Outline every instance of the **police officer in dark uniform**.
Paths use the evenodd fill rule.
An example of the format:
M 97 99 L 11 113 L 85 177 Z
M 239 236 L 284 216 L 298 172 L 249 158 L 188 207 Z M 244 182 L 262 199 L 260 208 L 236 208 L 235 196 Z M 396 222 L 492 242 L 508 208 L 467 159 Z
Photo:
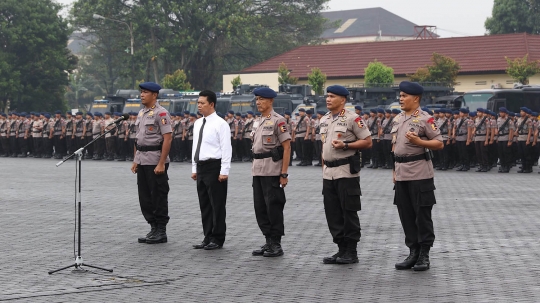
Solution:
M 168 196 L 169 188 L 167 172 L 170 160 L 168 156 L 172 141 L 172 133 L 171 120 L 168 111 L 157 103 L 157 97 L 161 88 L 158 84 L 151 82 L 140 83 L 141 95 L 141 102 L 145 107 L 139 111 L 136 123 L 138 127 L 136 148 L 134 152 L 134 159 L 131 171 L 137 174 L 137 181 L 139 198 L 142 214 L 151 227 L 151 231 L 144 237 L 138 239 L 139 243 L 155 244 L 167 242 L 166 226 L 169 220 L 168 209 Z
M 392 130 L 395 167 L 393 174 L 395 189 L 394 203 L 397 207 L 402 226 L 405 234 L 405 244 L 410 248 L 410 255 L 402 262 L 395 264 L 395 268 L 399 270 L 412 268 L 416 271 L 428 270 L 430 266 L 429 255 L 430 248 L 433 244 L 435 237 L 431 215 L 432 206 L 436 203 L 434 192 L 435 188 L 434 181 L 434 170 L 428 150 L 441 150 L 444 146 L 443 140 L 433 118 L 419 108 L 424 88 L 417 83 L 404 81 L 400 83 L 400 104 L 403 112 L 396 116 Z
M 283 211 L 286 201 L 284 189 L 288 182 L 288 170 L 290 158 L 290 144 L 291 138 L 285 118 L 273 111 L 273 100 L 277 96 L 276 92 L 269 88 L 258 88 L 253 92 L 256 97 L 257 110 L 261 112 L 261 117 L 255 120 L 252 133 L 253 143 L 253 161 L 252 165 L 253 189 L 255 213 L 259 227 L 266 239 L 266 244 L 251 253 L 255 256 L 275 257 L 283 255 L 281 244 L 281 238 L 284 234 Z
M 338 246 L 339 252 L 330 257 L 324 257 L 323 264 L 345 264 L 358 263 L 357 250 L 357 244 L 360 240 L 360 221 L 357 212 L 361 210 L 360 194 L 360 157 L 359 150 L 366 149 L 372 147 L 372 141 L 370 132 L 360 116 L 345 109 L 345 105 L 349 91 L 344 87 L 336 85 L 327 87 L 327 96 L 326 101 L 329 112 L 320 120 L 320 131 L 322 144 L 323 172 L 323 185 L 324 207 L 327 221 L 333 240 Z

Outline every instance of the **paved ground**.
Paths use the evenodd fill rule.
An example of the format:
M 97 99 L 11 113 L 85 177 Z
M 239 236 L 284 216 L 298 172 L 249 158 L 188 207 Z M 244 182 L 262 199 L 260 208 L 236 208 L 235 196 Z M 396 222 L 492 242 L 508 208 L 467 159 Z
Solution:
M 148 225 L 144 223 L 138 207 L 135 176 L 129 172 L 130 163 L 83 161 L 83 258 L 86 263 L 115 269 L 112 274 L 96 270 L 80 274 L 64 271 L 49 276 L 46 271 L 73 263 L 74 201 L 74 163 L 70 162 L 56 169 L 54 160 L 36 159 L 1 159 L 0 164 L 0 229 L 5 237 L 0 248 L 0 301 L 41 302 L 336 302 L 493 302 L 540 301 L 540 205 L 538 199 L 540 174 L 516 174 L 439 172 L 436 177 L 438 203 L 433 210 L 437 238 L 432 253 L 432 269 L 426 272 L 396 271 L 393 264 L 407 255 L 396 209 L 392 204 L 393 196 L 390 171 L 363 169 L 361 179 L 363 192 L 361 218 L 363 236 L 359 248 L 360 263 L 350 266 L 322 265 L 322 257 L 336 252 L 325 222 L 321 192 L 320 169 L 292 167 L 290 183 L 286 190 L 288 201 L 285 208 L 286 235 L 282 242 L 286 254 L 281 258 L 252 257 L 250 252 L 264 242 L 256 223 L 251 199 L 250 166 L 246 163 L 232 163 L 227 210 L 228 237 L 223 249 L 216 251 L 192 250 L 191 245 L 203 239 L 195 187 L 187 164 L 173 163 L 170 170 L 170 223 L 168 227 L 169 243 L 160 245 L 137 244 L 136 237 L 147 232 Z

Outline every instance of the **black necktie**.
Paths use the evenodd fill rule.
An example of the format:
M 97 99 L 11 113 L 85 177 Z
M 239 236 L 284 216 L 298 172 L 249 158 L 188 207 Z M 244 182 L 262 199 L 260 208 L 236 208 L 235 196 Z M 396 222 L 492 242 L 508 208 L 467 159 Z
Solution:
M 195 164 L 199 162 L 199 157 L 202 140 L 202 138 L 204 127 L 207 119 L 203 118 L 203 123 L 199 132 L 199 136 L 197 145 L 194 157 Z

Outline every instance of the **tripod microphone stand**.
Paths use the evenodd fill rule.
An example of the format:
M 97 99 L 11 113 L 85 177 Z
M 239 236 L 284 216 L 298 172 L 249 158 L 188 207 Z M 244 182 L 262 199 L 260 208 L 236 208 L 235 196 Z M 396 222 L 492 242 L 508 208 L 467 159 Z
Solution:
M 100 267 L 84 263 L 81 254 L 81 188 L 81 184 L 82 176 L 81 178 L 82 162 L 83 154 L 85 149 L 99 139 L 116 128 L 116 124 L 114 127 L 101 134 L 87 144 L 56 164 L 57 168 L 71 158 L 76 157 L 76 174 L 78 178 L 76 185 L 76 197 L 78 222 L 77 223 L 77 234 L 78 232 L 77 241 L 77 255 L 75 258 L 75 263 L 55 270 L 49 271 L 48 274 L 52 274 L 69 268 L 74 267 L 73 272 L 85 272 L 85 270 L 81 267 L 84 266 L 109 272 L 113 272 L 113 269 L 107 269 Z M 107 126 L 108 127 L 119 122 L 126 120 L 125 114 L 123 118 L 112 123 Z

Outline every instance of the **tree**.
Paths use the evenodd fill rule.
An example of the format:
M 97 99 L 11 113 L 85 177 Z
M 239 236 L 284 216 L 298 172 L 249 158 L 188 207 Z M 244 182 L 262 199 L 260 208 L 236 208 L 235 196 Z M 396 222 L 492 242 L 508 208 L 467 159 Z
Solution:
M 507 57 L 505 57 L 508 64 L 506 71 L 506 73 L 516 81 L 525 85 L 529 84 L 529 78 L 540 72 L 540 65 L 538 60 L 534 61 L 528 61 L 528 54 L 521 58 L 516 58 L 512 60 Z
M 495 0 L 492 12 L 492 17 L 487 18 L 485 22 L 485 27 L 489 34 L 524 33 L 540 34 L 540 0 Z
M 162 86 L 165 88 L 167 88 L 179 91 L 185 91 L 190 90 L 192 89 L 191 84 L 187 81 L 187 77 L 183 70 L 178 69 L 174 73 L 170 75 L 170 74 L 165 75 L 165 76 L 161 82 Z
M 231 83 L 233 87 L 233 89 L 236 89 L 237 86 L 242 85 L 242 83 L 240 75 L 236 76 L 238 77 L 233 78 L 233 81 L 232 79 Z
M 459 65 L 455 60 L 451 58 L 437 53 L 433 53 L 431 60 L 433 64 L 418 69 L 416 73 L 411 75 L 407 75 L 412 81 L 423 82 L 434 82 L 445 83 L 455 85 L 456 83 L 457 76 L 461 67 Z
M 312 68 L 310 73 L 306 76 L 308 76 L 308 83 L 310 84 L 317 95 L 323 95 L 324 93 L 324 86 L 326 82 L 327 78 L 325 74 L 318 68 Z
M 290 76 L 290 72 L 284 62 L 282 62 L 279 67 L 278 70 L 278 80 L 280 84 L 297 84 L 298 80 L 298 78 L 296 77 Z
M 68 36 L 70 32 L 66 22 L 59 14 L 61 6 L 52 0 L 1 0 L 0 6 L 0 107 L 5 107 L 9 99 L 11 110 L 43 110 L 66 109 L 64 95 L 68 79 L 66 72 L 71 72 L 75 67 L 77 59 L 71 55 L 67 47 Z
M 382 63 L 375 60 L 374 62 L 370 62 L 366 68 L 364 69 L 365 73 L 365 82 L 367 85 L 378 84 L 393 84 L 394 80 L 394 72 L 393 68 L 387 66 Z

